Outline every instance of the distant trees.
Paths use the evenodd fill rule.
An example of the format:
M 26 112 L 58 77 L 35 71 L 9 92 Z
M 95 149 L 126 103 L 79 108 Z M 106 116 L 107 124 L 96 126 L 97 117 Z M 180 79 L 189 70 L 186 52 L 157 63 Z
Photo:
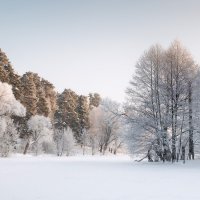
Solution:
M 91 124 L 89 131 L 89 138 L 91 142 L 92 152 L 93 155 L 95 151 L 96 146 L 98 149 L 103 155 L 109 149 L 107 148 L 111 148 L 113 149 L 113 153 L 117 151 L 117 142 L 120 141 L 120 145 L 122 140 L 121 133 L 121 125 L 122 127 L 120 116 L 116 115 L 119 113 L 120 105 L 115 102 L 108 99 L 104 99 L 100 105 L 99 107 L 93 109 L 90 114 Z
M 98 151 L 103 154 L 111 147 L 114 153 L 120 145 L 119 132 L 119 120 L 111 110 L 117 105 L 109 100 L 103 101 L 106 105 L 102 103 L 102 99 L 98 93 L 89 93 L 88 96 L 83 95 L 79 95 L 70 89 L 66 89 L 61 93 L 57 93 L 53 85 L 48 81 L 39 76 L 37 73 L 27 72 L 21 76 L 16 73 L 5 53 L 0 48 L 0 82 L 0 110 L 0 151 L 2 156 L 6 156 L 15 149 L 15 151 L 26 154 L 28 152 L 36 155 L 40 152 L 54 152 L 59 156 L 65 154 L 68 156 L 72 154 L 75 146 L 81 150 L 83 154 L 87 153 L 88 148 L 92 148 L 92 156 Z
M 12 126 L 12 131 L 13 141 L 20 141 L 19 149 L 16 150 L 25 153 L 34 151 L 35 155 L 40 151 L 51 151 L 57 151 L 57 155 L 61 155 L 63 150 L 68 155 L 70 155 L 72 147 L 75 143 L 83 147 L 89 143 L 85 144 L 86 138 L 88 142 L 88 130 L 90 126 L 89 114 L 92 109 L 99 106 L 101 99 L 99 94 L 95 93 L 91 93 L 87 96 L 79 95 L 70 89 L 66 89 L 60 94 L 56 92 L 54 86 L 48 81 L 44 79 L 37 74 L 32 72 L 28 72 L 20 76 L 14 70 L 6 54 L 0 49 L 0 80 L 2 83 L 1 93 L 0 114 L 2 113 L 0 123 L 2 135 L 5 131 L 9 132 Z M 47 127 L 45 127 L 48 123 L 52 124 L 52 128 L 47 131 Z M 53 140 L 43 141 L 44 138 L 48 138 L 48 136 Z M 9 130 L 5 128 L 5 124 L 9 124 Z M 3 99 L 5 95 L 7 99 Z M 9 83 L 12 86 L 8 86 Z M 6 109 L 6 115 L 4 112 Z M 14 136 L 17 136 L 17 140 Z M 11 136 L 9 140 L 11 141 Z
M 100 95 L 96 93 L 91 93 L 87 96 L 77 94 L 70 89 L 66 89 L 61 93 L 57 93 L 53 85 L 48 81 L 44 79 L 37 74 L 32 72 L 28 72 L 21 76 L 16 73 L 13 68 L 5 53 L 0 50 L 0 152 L 1 156 L 8 156 L 10 152 L 16 151 L 25 153 L 33 151 L 36 155 L 41 151 L 47 152 L 51 151 L 60 156 L 64 154 L 68 156 L 74 152 L 74 147 L 79 148 L 84 155 L 90 147 L 93 156 L 97 151 L 103 154 L 109 151 L 116 154 L 121 145 L 124 140 L 123 133 L 127 131 L 126 140 L 130 152 L 136 154 L 145 154 L 143 158 L 148 158 L 149 161 L 175 161 L 195 158 L 195 153 L 198 149 L 200 144 L 200 128 L 199 124 L 200 114 L 200 92 L 199 88 L 200 78 L 199 66 L 197 66 L 189 53 L 178 41 L 174 41 L 168 49 L 164 49 L 159 45 L 155 45 L 145 52 L 136 64 L 136 68 L 126 92 L 127 96 L 127 100 L 122 111 L 121 106 L 117 103 L 108 99 L 101 99 Z
M 152 46 L 149 50 L 145 52 L 136 65 L 136 69 L 135 74 L 132 78 L 130 85 L 126 92 L 128 97 L 125 109 L 126 120 L 129 125 L 129 145 L 134 153 L 142 153 L 146 152 L 146 155 L 150 161 L 156 160 L 169 161 L 174 161 L 185 157 L 184 153 L 187 145 L 188 145 L 188 154 L 190 159 L 194 159 L 194 142 L 193 135 L 195 130 L 195 126 L 193 118 L 194 114 L 193 109 L 193 89 L 194 91 L 193 83 L 195 80 L 197 73 L 197 67 L 193 59 L 186 49 L 177 41 L 174 41 L 166 51 L 159 45 Z

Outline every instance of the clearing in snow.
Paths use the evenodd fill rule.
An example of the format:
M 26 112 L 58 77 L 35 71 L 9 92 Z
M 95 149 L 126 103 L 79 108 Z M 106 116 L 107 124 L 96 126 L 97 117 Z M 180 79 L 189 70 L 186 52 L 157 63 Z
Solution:
M 80 157 L 29 157 L 19 157 L 0 159 L 0 199 L 3 200 L 86 200 L 171 200 L 200 200 L 200 194 L 199 186 L 200 176 L 200 161 L 193 161 L 182 164 L 181 162 L 173 164 L 169 163 L 165 164 L 161 163 L 149 163 L 145 162 L 139 163 L 132 161 L 129 157 L 123 156 L 110 157 L 96 156 L 92 157 L 88 156 Z

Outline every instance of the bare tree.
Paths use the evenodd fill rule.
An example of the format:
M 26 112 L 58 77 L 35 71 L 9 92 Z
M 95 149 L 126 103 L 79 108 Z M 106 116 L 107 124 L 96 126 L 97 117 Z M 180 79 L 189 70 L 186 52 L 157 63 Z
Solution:
M 151 155 L 154 155 L 154 160 L 170 160 L 175 161 L 177 157 L 177 138 L 188 128 L 190 133 L 190 138 L 192 138 L 192 132 L 193 128 L 192 121 L 192 86 L 188 87 L 193 79 L 193 76 L 188 76 L 194 72 L 195 65 L 191 56 L 187 51 L 178 41 L 174 41 L 168 49 L 164 50 L 158 45 L 151 47 L 141 58 L 136 65 L 136 71 L 130 83 L 130 86 L 127 90 L 128 100 L 125 107 L 127 120 L 130 125 L 131 130 L 135 129 L 137 130 L 133 135 L 134 140 L 137 141 L 145 147 L 149 160 L 152 160 Z M 189 120 L 189 127 L 185 125 L 186 119 L 184 117 L 184 123 L 181 123 L 186 112 L 187 109 L 190 115 Z
M 120 127 L 119 124 L 119 116 L 115 114 L 118 109 L 119 109 L 119 105 L 115 102 L 108 99 L 104 99 L 99 107 L 94 109 L 91 114 L 92 119 L 91 122 L 91 127 L 89 130 L 89 134 L 92 142 L 93 141 L 98 141 L 98 144 L 100 153 L 105 154 L 105 153 L 109 146 L 118 136 L 118 131 Z

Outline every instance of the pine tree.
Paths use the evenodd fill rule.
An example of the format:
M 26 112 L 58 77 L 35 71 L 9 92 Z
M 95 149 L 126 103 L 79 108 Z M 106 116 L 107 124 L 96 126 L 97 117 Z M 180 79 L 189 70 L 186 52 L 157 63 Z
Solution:
M 0 49 L 0 66 L 4 66 L 3 67 L 9 64 L 9 61 L 5 53 Z
M 89 93 L 89 106 L 90 110 L 94 107 L 98 107 L 101 101 L 101 98 L 99 94 L 97 93 Z
M 22 104 L 26 107 L 27 111 L 27 114 L 28 118 L 33 115 L 36 115 L 37 111 L 37 104 L 36 87 L 34 81 L 34 76 L 32 72 L 26 72 L 28 73 L 24 74 L 22 78 L 21 77 L 23 93 Z
M 88 101 L 86 96 L 80 95 L 78 99 L 78 104 L 77 109 L 79 124 L 79 130 L 78 135 L 76 135 L 77 140 L 80 142 L 81 142 L 81 139 L 83 134 L 85 130 L 89 129 L 89 108 Z
M 22 89 L 21 86 L 21 82 L 20 78 L 21 78 L 18 74 L 14 72 L 14 70 L 9 62 L 8 65 L 5 65 L 4 68 L 7 74 L 8 79 L 8 83 L 11 85 L 12 85 L 13 94 L 14 94 L 16 99 L 19 100 L 21 100 Z
M 6 82 L 8 83 L 9 78 L 8 80 L 8 75 L 6 71 L 5 70 L 4 66 L 7 66 L 9 63 L 9 61 L 5 53 L 0 49 L 0 81 L 2 82 Z
M 5 71 L 3 66 L 0 65 L 0 81 L 3 82 L 8 82 L 8 77 L 6 71 Z
M 37 113 L 38 115 L 42 115 L 46 117 L 48 117 L 50 113 L 50 108 L 49 110 L 48 102 L 45 96 L 45 92 L 44 92 L 43 88 L 39 88 L 41 89 L 38 91 L 38 96 L 37 109 Z
M 77 133 L 78 131 L 78 115 L 76 110 L 77 108 L 78 96 L 76 93 L 69 89 L 65 89 L 62 94 L 58 95 L 57 103 L 58 105 L 58 109 L 57 114 L 61 115 L 60 118 L 62 118 L 62 123 L 66 123 L 65 124 L 66 127 L 70 127 L 73 131 L 73 132 Z
M 41 77 L 37 76 L 39 75 L 35 73 L 33 74 L 33 78 L 36 90 L 37 104 L 37 113 L 38 115 L 42 115 L 46 117 L 48 117 L 50 112 L 50 108 L 46 97 L 45 95 L 45 91 L 42 84 Z
M 53 122 L 54 115 L 56 111 L 57 107 L 57 98 L 54 86 L 48 81 L 44 79 L 42 79 L 41 82 L 42 87 L 44 92 L 45 98 L 47 102 L 47 106 L 49 110 L 48 116 Z

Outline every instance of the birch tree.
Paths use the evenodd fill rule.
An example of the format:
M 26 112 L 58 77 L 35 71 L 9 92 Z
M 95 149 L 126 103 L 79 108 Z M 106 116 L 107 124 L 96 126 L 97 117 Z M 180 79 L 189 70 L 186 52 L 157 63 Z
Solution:
M 152 46 L 149 50 L 145 52 L 136 65 L 135 75 L 131 79 L 130 86 L 127 90 L 128 99 L 125 107 L 127 120 L 130 125 L 131 129 L 135 128 L 137 130 L 134 135 L 135 140 L 147 147 L 146 148 L 147 156 L 152 161 L 151 155 L 154 154 L 154 160 L 171 160 L 174 162 L 177 158 L 178 154 L 177 149 L 177 140 L 183 132 L 183 128 L 188 127 L 189 135 L 189 145 L 193 149 L 192 138 L 193 133 L 192 114 L 192 83 L 195 72 L 195 65 L 191 56 L 185 48 L 178 41 L 174 41 L 166 51 L 159 45 Z M 185 125 L 186 119 L 188 119 L 188 126 Z M 188 111 L 189 117 L 184 117 Z M 191 151 L 191 155 L 193 155 L 193 150 Z

